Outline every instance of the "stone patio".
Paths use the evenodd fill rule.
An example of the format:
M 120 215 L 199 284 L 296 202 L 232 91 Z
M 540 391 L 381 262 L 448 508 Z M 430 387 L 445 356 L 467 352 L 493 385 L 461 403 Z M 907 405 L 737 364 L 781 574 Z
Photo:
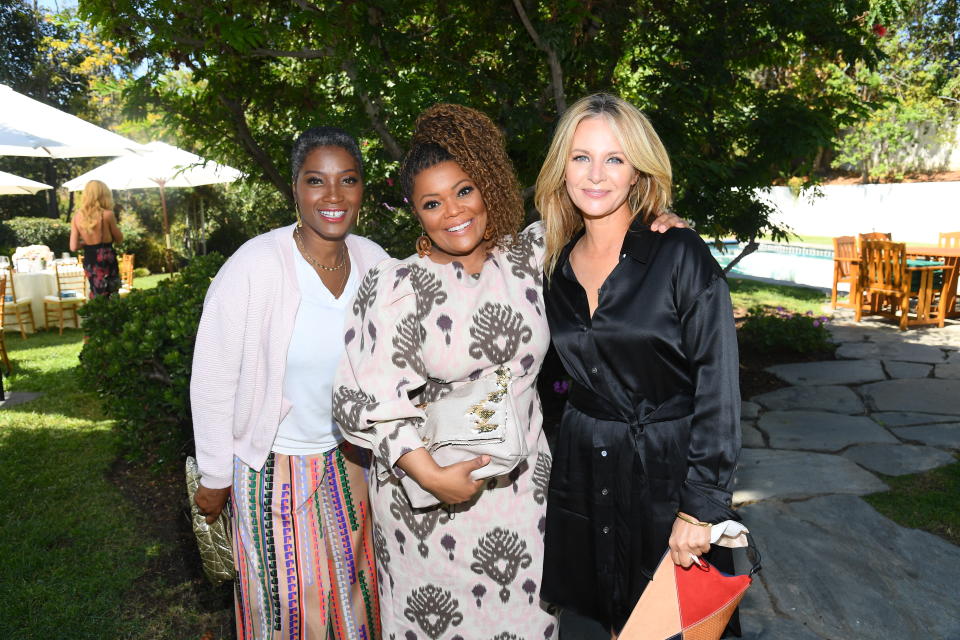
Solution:
M 791 386 L 752 398 L 742 406 L 743 449 L 735 482 L 734 499 L 763 553 L 763 569 L 742 603 L 744 637 L 752 640 L 960 638 L 960 610 L 956 577 L 960 569 L 960 548 L 930 534 L 901 526 L 879 514 L 858 496 L 887 489 L 882 477 L 917 473 L 955 462 L 960 448 L 960 322 L 941 329 L 901 331 L 880 322 L 854 322 L 840 318 L 830 326 L 834 341 L 838 342 L 837 361 L 779 365 L 768 369 Z
M 859 497 L 888 489 L 883 478 L 921 472 L 957 461 L 960 438 L 960 322 L 941 329 L 913 329 L 904 333 L 888 324 L 869 320 L 857 324 L 840 312 L 829 328 L 838 345 L 837 361 L 779 365 L 768 369 L 791 386 L 743 401 L 741 415 L 743 447 L 735 480 L 734 500 L 762 552 L 763 567 L 740 606 L 745 640 L 925 640 L 929 638 L 960 639 L 960 548 L 926 532 L 903 527 L 880 514 Z M 561 640 L 603 640 L 610 635 L 594 622 L 567 614 L 561 620 Z M 738 562 L 746 564 L 745 554 L 737 552 Z

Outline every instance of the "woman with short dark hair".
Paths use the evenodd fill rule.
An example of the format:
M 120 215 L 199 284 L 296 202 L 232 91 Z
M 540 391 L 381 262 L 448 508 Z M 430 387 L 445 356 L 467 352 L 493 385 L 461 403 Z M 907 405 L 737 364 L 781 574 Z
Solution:
M 196 341 L 191 382 L 191 401 L 198 462 L 202 478 L 194 500 L 211 523 L 231 496 L 235 562 L 238 570 L 236 596 L 237 635 L 240 640 L 293 638 L 366 640 L 380 637 L 378 600 L 365 472 L 367 457 L 362 450 L 343 441 L 330 409 L 333 377 L 343 353 L 342 326 L 352 295 L 368 269 L 388 256 L 376 243 L 350 233 L 363 201 L 363 166 L 357 142 L 341 128 L 319 127 L 306 130 L 295 142 L 291 156 L 297 223 L 259 236 L 245 243 L 222 267 L 207 292 Z

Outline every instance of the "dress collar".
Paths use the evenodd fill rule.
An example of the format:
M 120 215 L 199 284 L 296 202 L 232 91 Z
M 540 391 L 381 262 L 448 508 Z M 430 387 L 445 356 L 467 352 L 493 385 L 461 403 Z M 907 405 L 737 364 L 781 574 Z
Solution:
M 620 253 L 642 263 L 647 263 L 654 243 L 649 242 L 650 227 L 642 221 L 642 215 L 636 215 L 631 223 L 624 237 Z M 560 272 L 570 279 L 577 280 L 569 261 L 569 255 L 575 245 L 585 233 L 583 226 L 571 239 L 561 252 L 558 262 Z
M 628 255 L 635 260 L 641 262 L 646 263 L 648 259 L 654 243 L 649 242 L 650 226 L 642 222 L 642 215 L 636 215 L 624 237 L 621 254 Z

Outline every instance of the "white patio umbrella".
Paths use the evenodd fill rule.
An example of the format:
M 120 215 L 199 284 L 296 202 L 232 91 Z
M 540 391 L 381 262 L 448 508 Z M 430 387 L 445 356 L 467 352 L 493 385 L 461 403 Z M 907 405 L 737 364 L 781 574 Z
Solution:
M 54 188 L 49 185 L 35 181 L 12 174 L 0 171 L 0 194 L 5 195 L 30 194 L 35 194 L 40 191 Z
M 82 190 L 89 180 L 100 180 L 114 190 L 121 190 L 159 187 L 160 191 L 166 248 L 170 249 L 169 227 L 165 195 L 165 188 L 198 186 L 233 182 L 244 176 L 239 170 L 203 158 L 187 151 L 159 141 L 144 144 L 145 151 L 141 154 L 114 159 L 63 184 L 70 191 Z
M 142 146 L 131 140 L 21 94 L 5 85 L 0 85 L 0 155 L 60 158 L 128 155 L 142 150 Z

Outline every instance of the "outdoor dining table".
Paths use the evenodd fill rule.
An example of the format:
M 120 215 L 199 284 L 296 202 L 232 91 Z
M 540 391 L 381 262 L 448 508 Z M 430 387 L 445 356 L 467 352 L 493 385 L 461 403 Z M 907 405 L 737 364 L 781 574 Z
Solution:
M 27 272 L 17 272 L 13 275 L 15 287 L 18 299 L 30 297 L 35 326 L 38 328 L 45 327 L 44 297 L 48 295 L 57 295 L 57 282 L 55 272 L 51 269 L 41 271 Z M 6 330 L 20 330 L 15 326 L 5 325 Z
M 943 262 L 945 266 L 953 266 L 952 273 L 944 291 L 947 312 L 946 317 L 960 317 L 960 312 L 955 310 L 958 290 L 958 276 L 960 276 L 960 247 L 943 247 L 932 245 L 906 245 L 906 255 L 911 258 L 918 258 Z

